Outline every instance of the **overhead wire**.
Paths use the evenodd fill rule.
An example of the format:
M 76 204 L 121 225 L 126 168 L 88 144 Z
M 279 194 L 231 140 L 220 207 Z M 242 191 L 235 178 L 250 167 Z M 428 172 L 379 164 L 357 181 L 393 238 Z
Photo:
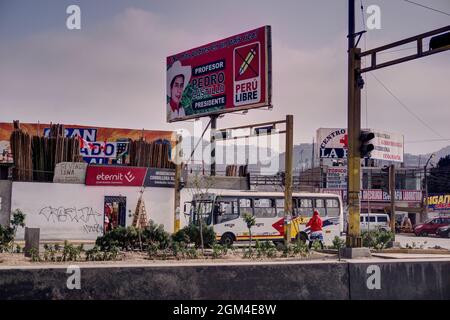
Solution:
M 421 4 L 413 1 L 407 0 L 405 0 L 403 1 L 420 7 L 425 8 L 432 11 L 440 13 L 445 15 L 450 16 L 450 13 L 445 12 L 428 6 Z

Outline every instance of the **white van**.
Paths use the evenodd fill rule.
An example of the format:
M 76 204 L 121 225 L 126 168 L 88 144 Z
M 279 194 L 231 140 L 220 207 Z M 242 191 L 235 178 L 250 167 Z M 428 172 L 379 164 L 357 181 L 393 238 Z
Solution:
M 388 214 L 380 213 L 361 213 L 360 216 L 360 228 L 361 232 L 366 231 L 372 231 L 381 230 L 388 231 L 391 229 L 390 226 L 390 219 Z

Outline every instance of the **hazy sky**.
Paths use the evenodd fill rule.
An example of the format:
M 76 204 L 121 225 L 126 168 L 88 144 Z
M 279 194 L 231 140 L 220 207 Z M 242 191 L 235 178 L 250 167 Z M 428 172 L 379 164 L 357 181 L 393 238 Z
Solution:
M 285 114 L 293 114 L 295 123 L 295 143 L 311 142 L 318 127 L 347 127 L 347 0 L 264 1 L 258 0 L 222 1 L 168 0 L 164 1 L 72 0 L 0 0 L 0 121 L 47 122 L 104 126 L 172 130 L 183 128 L 192 129 L 193 122 L 166 124 L 165 83 L 166 56 L 264 25 L 272 25 L 273 57 L 273 110 L 252 110 L 246 115 L 227 115 L 219 120 L 218 127 L 224 127 L 284 118 Z M 416 154 L 431 152 L 450 144 L 450 52 L 443 53 L 373 72 L 417 117 L 433 129 L 426 126 L 409 113 L 369 74 L 366 78 L 366 87 L 362 97 L 362 125 L 376 129 L 404 133 L 407 152 Z M 450 24 L 450 16 L 422 8 L 400 0 L 362 0 L 364 7 L 375 4 L 381 7 L 381 30 L 370 30 L 359 44 L 364 50 Z M 77 3 L 81 8 L 81 30 L 67 30 L 66 25 L 66 6 Z M 416 0 L 420 3 L 450 13 L 450 0 Z M 357 30 L 361 30 L 362 18 L 357 0 Z M 414 49 L 385 55 L 413 53 Z M 422 143 L 416 141 L 444 139 L 448 140 Z

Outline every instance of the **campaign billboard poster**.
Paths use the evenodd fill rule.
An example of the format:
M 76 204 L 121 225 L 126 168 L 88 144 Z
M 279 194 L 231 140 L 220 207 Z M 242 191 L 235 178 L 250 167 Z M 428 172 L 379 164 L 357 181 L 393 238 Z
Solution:
M 271 105 L 271 26 L 265 26 L 167 57 L 166 102 L 167 122 L 172 122 L 242 110 L 267 106 Z

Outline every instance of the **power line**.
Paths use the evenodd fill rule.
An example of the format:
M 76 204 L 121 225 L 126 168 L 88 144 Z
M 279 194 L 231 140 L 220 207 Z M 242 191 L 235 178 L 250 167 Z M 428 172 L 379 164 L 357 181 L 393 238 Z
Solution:
M 388 87 L 372 73 L 370 73 L 391 96 L 406 110 L 415 118 L 425 126 L 431 131 L 442 139 L 446 139 L 434 129 L 424 121 L 411 110 L 410 110 L 408 106 L 401 101 Z
M 408 0 L 404 0 L 405 2 L 419 6 L 423 8 L 425 8 L 439 13 L 444 14 L 448 16 L 450 16 L 450 13 L 445 12 L 431 7 L 426 6 L 422 4 L 418 3 Z

